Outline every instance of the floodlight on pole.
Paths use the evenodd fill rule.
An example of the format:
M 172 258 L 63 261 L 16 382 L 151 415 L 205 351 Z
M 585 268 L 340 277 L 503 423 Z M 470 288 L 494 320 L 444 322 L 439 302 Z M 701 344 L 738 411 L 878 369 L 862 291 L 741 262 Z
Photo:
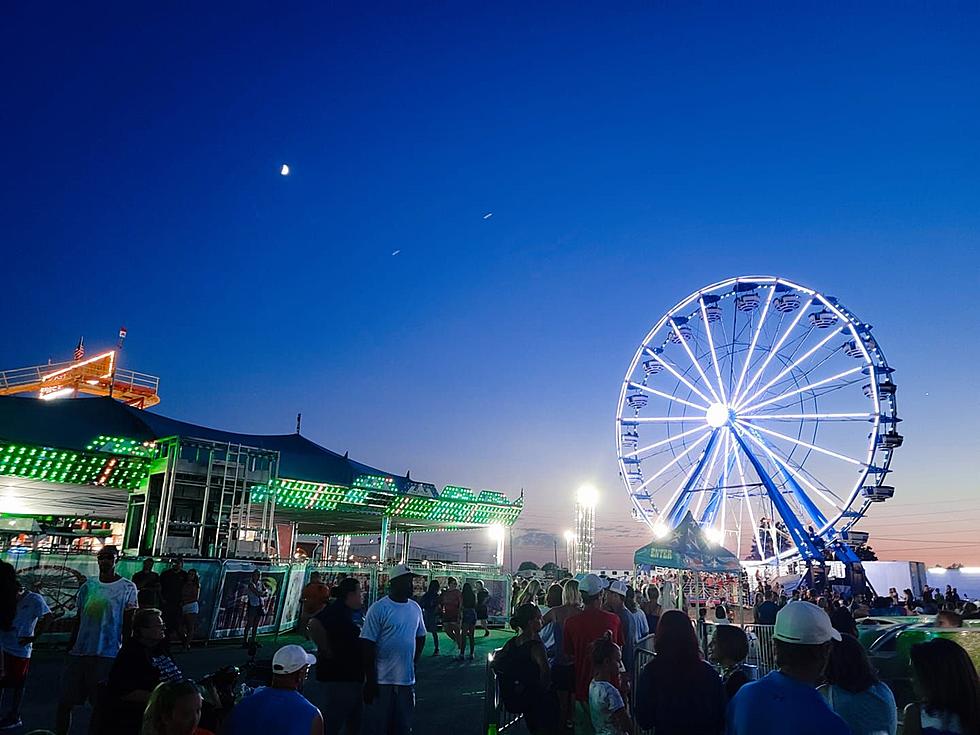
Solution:
M 503 566 L 504 550 L 504 540 L 506 535 L 506 531 L 503 525 L 498 524 L 494 524 L 488 527 L 488 533 L 491 539 L 496 542 L 495 563 L 499 566 Z
M 599 493 L 595 487 L 587 484 L 580 487 L 577 492 L 577 503 L 586 507 L 595 508 L 599 500 Z

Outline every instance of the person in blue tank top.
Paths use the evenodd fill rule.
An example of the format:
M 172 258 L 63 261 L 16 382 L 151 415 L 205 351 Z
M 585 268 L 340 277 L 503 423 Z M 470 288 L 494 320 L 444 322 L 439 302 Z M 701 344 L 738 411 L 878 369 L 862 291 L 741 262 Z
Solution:
M 279 649 L 273 657 L 273 677 L 271 687 L 260 687 L 234 707 L 225 724 L 223 732 L 228 735 L 323 735 L 324 729 L 323 719 L 319 709 L 308 701 L 301 693 L 310 666 L 316 662 L 316 658 L 297 645 L 288 645 Z

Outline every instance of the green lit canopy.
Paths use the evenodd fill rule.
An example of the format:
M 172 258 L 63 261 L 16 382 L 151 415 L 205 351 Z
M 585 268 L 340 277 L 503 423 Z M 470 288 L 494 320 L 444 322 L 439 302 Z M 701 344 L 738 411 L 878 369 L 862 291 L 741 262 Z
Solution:
M 741 568 L 738 558 L 730 551 L 719 544 L 713 544 L 707 540 L 689 511 L 684 519 L 664 539 L 657 539 L 634 552 L 634 565 L 711 573 L 738 573 Z
M 78 486 L 87 487 L 84 497 L 94 502 L 78 508 L 81 515 L 119 521 L 125 517 L 126 493 L 146 483 L 156 451 L 154 443 L 172 437 L 249 446 L 278 453 L 278 476 L 266 485 L 252 487 L 250 499 L 254 504 L 275 497 L 277 518 L 296 522 L 304 530 L 342 528 L 349 532 L 376 531 L 383 516 L 404 530 L 448 530 L 495 525 L 513 525 L 523 508 L 523 499 L 511 500 L 497 491 L 448 486 L 439 491 L 434 485 L 380 470 L 326 449 L 300 435 L 258 435 L 229 432 L 183 422 L 121 404 L 109 398 L 85 398 L 55 401 L 0 396 L 0 492 L 6 501 L 0 512 L 18 515 L 61 514 L 65 505 L 79 504 Z

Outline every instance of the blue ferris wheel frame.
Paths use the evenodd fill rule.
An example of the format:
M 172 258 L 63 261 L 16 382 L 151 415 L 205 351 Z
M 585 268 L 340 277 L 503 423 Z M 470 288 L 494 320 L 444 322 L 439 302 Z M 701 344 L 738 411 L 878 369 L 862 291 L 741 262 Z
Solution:
M 669 310 L 646 335 L 629 366 L 621 387 L 616 418 L 616 439 L 618 466 L 637 518 L 646 523 L 656 536 L 663 536 L 684 519 L 696 494 L 707 493 L 698 499 L 699 521 L 712 541 L 724 544 L 726 505 L 732 489 L 741 487 L 746 505 L 752 506 L 745 472 L 756 474 L 759 497 L 770 503 L 792 543 L 784 550 L 773 535 L 772 552 L 768 557 L 750 506 L 754 534 L 761 562 L 825 559 L 827 548 L 842 562 L 859 560 L 847 542 L 867 536 L 852 529 L 873 504 L 890 498 L 895 489 L 886 483 L 894 449 L 902 445 L 891 369 L 870 328 L 836 300 L 804 286 L 776 276 L 742 276 L 723 280 L 696 291 Z M 830 391 L 856 384 L 843 379 L 860 371 L 869 381 L 862 389 L 872 409 L 865 413 L 799 414 L 800 422 L 812 421 L 814 438 L 820 421 L 867 420 L 872 426 L 863 460 L 858 460 L 802 440 L 802 428 L 798 439 L 765 428 L 763 418 L 793 419 L 793 414 L 759 414 L 762 408 L 794 396 L 817 403 L 820 388 Z M 733 308 L 744 313 L 762 311 L 757 323 L 749 322 L 752 336 L 736 383 L 734 376 L 736 334 L 733 322 L 729 381 L 723 380 L 719 356 L 726 345 L 716 346 L 711 324 L 721 319 L 721 299 L 734 298 Z M 825 513 L 810 495 L 830 500 L 804 465 L 813 451 L 859 465 L 858 479 L 832 513 Z M 639 416 L 649 395 L 700 411 L 705 424 L 669 437 L 638 450 L 641 422 L 699 420 L 688 416 L 648 418 Z M 688 471 L 667 502 L 660 507 L 647 488 L 657 477 L 643 478 L 641 453 L 667 445 L 674 458 L 656 474 L 688 460 Z M 816 382 L 799 385 L 799 365 L 815 354 L 826 355 L 824 362 L 840 351 L 861 361 L 861 366 Z M 780 350 L 806 315 L 810 324 L 795 350 L 815 331 L 840 325 L 800 357 L 781 355 Z M 686 391 L 665 392 L 647 385 L 652 370 L 669 373 Z M 695 340 L 690 324 L 700 318 L 708 353 L 696 358 L 687 342 Z M 807 450 L 801 464 L 781 455 L 774 442 L 787 440 Z M 768 347 L 758 344 L 764 324 L 772 310 L 781 313 Z M 747 397 L 776 356 L 777 377 Z M 791 378 L 797 387 L 773 398 L 765 392 Z M 723 446 L 725 452 L 717 482 L 710 489 L 704 475 L 712 476 Z M 752 360 L 757 347 L 765 358 L 757 372 Z M 846 341 L 836 348 L 826 346 L 840 334 Z M 793 311 L 798 312 L 784 330 L 782 318 Z M 641 381 L 634 379 L 641 363 L 647 372 Z M 670 349 L 682 359 L 670 362 Z M 681 364 L 686 352 L 687 366 Z

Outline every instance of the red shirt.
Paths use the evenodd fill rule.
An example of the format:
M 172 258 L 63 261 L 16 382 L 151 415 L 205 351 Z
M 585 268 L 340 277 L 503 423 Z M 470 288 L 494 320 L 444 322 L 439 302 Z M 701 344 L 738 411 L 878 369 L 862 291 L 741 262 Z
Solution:
M 596 608 L 586 608 L 583 612 L 570 618 L 564 623 L 563 634 L 563 651 L 574 663 L 576 688 L 575 696 L 578 701 L 587 701 L 592 674 L 591 647 L 593 642 L 602 637 L 607 630 L 612 631 L 612 640 L 622 647 L 623 639 L 618 616 Z
M 443 607 L 442 619 L 446 622 L 455 622 L 459 620 L 462 603 L 462 595 L 460 589 L 447 589 L 442 592 L 441 599 L 441 603 Z
M 330 590 L 328 586 L 322 583 L 310 582 L 304 588 L 302 592 L 303 606 L 303 612 L 310 615 L 314 614 L 323 608 L 330 599 Z

